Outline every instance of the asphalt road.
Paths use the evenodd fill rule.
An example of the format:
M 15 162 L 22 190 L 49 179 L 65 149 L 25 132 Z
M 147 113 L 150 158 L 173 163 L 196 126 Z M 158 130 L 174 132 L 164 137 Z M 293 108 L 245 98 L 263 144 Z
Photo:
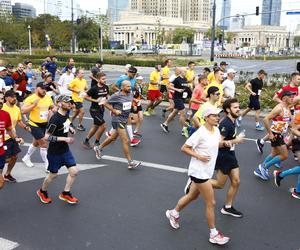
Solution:
M 63 189 L 66 176 L 64 174 L 58 177 L 48 191 L 53 200 L 53 204 L 45 205 L 40 203 L 35 192 L 41 185 L 44 173 L 39 165 L 27 171 L 34 175 L 30 180 L 12 184 L 8 183 L 0 193 L 0 212 L 1 216 L 0 237 L 0 244 L 6 239 L 19 244 L 17 249 L 32 250 L 60 249 L 64 250 L 101 249 L 150 249 L 174 250 L 189 249 L 220 249 L 208 243 L 208 230 L 204 215 L 204 205 L 201 199 L 194 202 L 181 213 L 180 230 L 174 232 L 165 216 L 165 210 L 172 208 L 182 194 L 187 178 L 186 171 L 190 159 L 179 150 L 185 139 L 181 136 L 177 119 L 170 126 L 170 134 L 164 134 L 159 125 L 162 121 L 159 111 L 156 116 L 146 117 L 142 129 L 143 139 L 139 146 L 131 149 L 134 159 L 144 162 L 139 170 L 129 171 L 126 164 L 122 162 L 123 155 L 119 140 L 102 151 L 109 158 L 100 161 L 95 158 L 93 151 L 83 149 L 80 144 L 87 132 L 78 132 L 72 150 L 80 168 L 85 164 L 91 167 L 81 171 L 74 185 L 72 192 L 81 200 L 75 207 L 64 203 L 56 197 Z M 219 212 L 225 199 L 226 190 L 216 190 L 216 225 L 223 233 L 231 237 L 230 243 L 222 248 L 227 249 L 259 249 L 286 249 L 295 250 L 300 248 L 299 233 L 299 201 L 292 198 L 287 190 L 296 183 L 296 176 L 286 178 L 282 183 L 282 187 L 277 188 L 272 181 L 266 182 L 259 180 L 253 175 L 253 171 L 268 153 L 270 146 L 266 144 L 264 156 L 258 154 L 254 141 L 248 140 L 236 148 L 241 171 L 241 186 L 234 206 L 244 213 L 244 218 L 234 218 L 223 215 Z M 242 128 L 246 128 L 246 137 L 257 138 L 265 133 L 254 131 L 254 119 L 250 117 L 243 120 Z M 14 171 L 16 176 L 27 175 L 26 168 L 20 162 Z M 297 164 L 291 157 L 282 165 L 288 168 Z M 30 144 L 31 136 L 20 130 L 19 135 L 23 136 L 26 142 Z M 37 151 L 33 158 L 33 162 L 42 162 Z M 25 154 L 27 147 L 23 146 L 19 159 Z M 85 118 L 84 126 L 88 127 L 92 121 Z M 106 119 L 109 125 L 109 118 L 106 114 Z

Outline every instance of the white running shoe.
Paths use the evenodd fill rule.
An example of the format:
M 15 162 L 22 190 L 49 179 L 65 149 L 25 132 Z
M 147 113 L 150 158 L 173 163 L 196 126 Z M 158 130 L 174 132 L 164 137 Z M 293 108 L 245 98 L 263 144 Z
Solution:
M 132 162 L 131 160 L 128 164 L 128 169 L 133 169 L 138 168 L 141 164 L 141 162 L 137 162 L 132 160 Z
M 214 244 L 223 245 L 227 243 L 230 239 L 229 237 L 225 237 L 219 230 L 218 233 L 218 234 L 214 236 L 210 236 L 209 241 L 210 243 Z
M 93 148 L 95 152 L 96 157 L 99 161 L 102 157 L 102 150 L 98 147 L 100 146 L 94 146 Z
M 25 155 L 22 159 L 23 163 L 28 167 L 30 168 L 34 167 L 34 165 L 31 161 L 30 158 Z
M 171 227 L 175 229 L 179 229 L 180 228 L 179 221 L 179 217 L 176 218 L 176 217 L 172 215 L 171 210 L 167 210 L 166 212 L 166 216 L 169 220 Z

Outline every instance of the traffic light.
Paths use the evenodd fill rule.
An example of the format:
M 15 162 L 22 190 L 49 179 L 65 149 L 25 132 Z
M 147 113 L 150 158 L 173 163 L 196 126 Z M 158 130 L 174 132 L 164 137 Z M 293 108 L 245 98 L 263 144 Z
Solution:
M 78 26 L 81 22 L 81 19 L 79 17 L 76 21 L 76 22 Z
M 259 14 L 259 6 L 256 6 L 256 13 L 255 13 L 257 17 Z

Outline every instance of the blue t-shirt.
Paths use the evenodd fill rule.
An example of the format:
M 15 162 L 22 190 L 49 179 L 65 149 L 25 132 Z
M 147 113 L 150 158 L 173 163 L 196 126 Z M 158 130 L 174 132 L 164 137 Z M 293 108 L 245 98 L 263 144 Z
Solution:
M 2 78 L 4 81 L 6 86 L 13 86 L 15 82 L 13 78 L 12 77 L 7 75 L 8 76 L 6 76 L 3 78 Z
M 130 78 L 126 75 L 122 75 L 116 82 L 117 87 L 120 89 L 121 89 L 121 83 L 125 80 L 126 80 L 130 81 L 131 85 L 131 90 L 134 91 L 136 83 L 136 79 L 134 78 Z
M 46 69 L 48 69 L 46 70 L 52 74 L 53 81 L 54 79 L 55 81 L 55 76 L 57 68 L 57 64 L 54 62 L 48 62 L 45 66 Z

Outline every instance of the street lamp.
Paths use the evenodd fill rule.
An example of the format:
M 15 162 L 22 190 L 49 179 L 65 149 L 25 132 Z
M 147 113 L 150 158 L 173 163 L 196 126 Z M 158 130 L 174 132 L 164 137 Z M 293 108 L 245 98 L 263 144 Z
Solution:
M 29 55 L 32 55 L 31 40 L 31 27 L 29 24 L 28 26 L 27 29 L 28 27 L 28 31 L 29 45 Z

